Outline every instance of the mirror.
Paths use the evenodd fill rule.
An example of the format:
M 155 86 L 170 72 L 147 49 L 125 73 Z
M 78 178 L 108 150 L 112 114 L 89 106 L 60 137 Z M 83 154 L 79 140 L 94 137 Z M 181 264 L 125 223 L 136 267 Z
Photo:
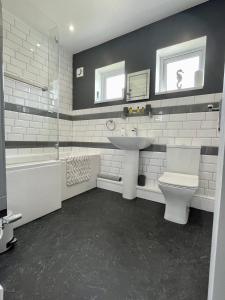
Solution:
M 127 101 L 143 100 L 148 99 L 149 99 L 150 81 L 150 69 L 146 70 L 140 71 L 139 72 L 131 73 L 127 75 Z

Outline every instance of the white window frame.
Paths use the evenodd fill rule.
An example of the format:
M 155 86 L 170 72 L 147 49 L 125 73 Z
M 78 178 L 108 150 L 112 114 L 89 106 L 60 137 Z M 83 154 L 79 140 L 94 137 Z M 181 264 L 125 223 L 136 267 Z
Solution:
M 192 89 L 196 88 L 194 86 L 189 88 L 178 89 L 172 90 L 167 90 L 167 67 L 166 69 L 167 64 L 178 61 L 184 59 L 192 58 L 198 56 L 200 60 L 199 63 L 199 69 L 203 70 L 204 66 L 204 61 L 205 53 L 204 49 L 200 48 L 196 49 L 192 50 L 194 51 L 180 53 L 174 56 L 170 56 L 161 58 L 161 60 L 160 65 L 161 63 L 160 72 L 160 78 L 162 78 L 162 80 L 160 82 L 160 90 L 170 92 L 178 91 L 182 91 Z
M 171 46 L 157 51 L 156 68 L 156 81 L 155 94 L 163 94 L 180 92 L 198 89 L 202 89 L 204 85 L 205 62 L 206 52 L 206 44 L 207 36 L 200 38 L 183 43 Z M 198 87 L 184 88 L 172 90 L 167 90 L 167 76 L 166 65 L 169 63 L 181 60 L 187 58 L 195 57 L 199 56 L 200 60 L 199 64 L 199 68 L 203 73 L 203 79 L 202 86 Z
M 117 63 L 106 66 L 95 70 L 95 104 L 106 102 L 119 101 L 124 99 L 125 95 L 125 85 L 123 92 L 122 97 L 118 98 L 114 98 L 108 99 L 106 97 L 107 90 L 106 92 L 106 83 L 107 79 L 115 76 L 122 75 L 125 77 L 125 61 L 122 61 Z M 126 81 L 124 77 L 124 86 L 126 83 Z

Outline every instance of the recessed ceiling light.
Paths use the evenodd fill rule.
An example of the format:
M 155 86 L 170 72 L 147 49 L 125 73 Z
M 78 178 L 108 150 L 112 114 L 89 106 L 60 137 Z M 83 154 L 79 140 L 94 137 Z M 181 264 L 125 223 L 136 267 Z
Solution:
M 74 31 L 74 27 L 71 23 L 71 25 L 69 25 L 69 31 L 73 32 Z
M 39 47 L 41 46 L 40 43 L 37 43 L 36 46 Z

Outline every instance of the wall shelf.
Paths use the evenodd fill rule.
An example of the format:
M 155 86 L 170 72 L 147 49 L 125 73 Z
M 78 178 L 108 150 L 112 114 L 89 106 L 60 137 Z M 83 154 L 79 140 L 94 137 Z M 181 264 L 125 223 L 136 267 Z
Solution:
M 135 111 L 135 110 L 131 112 L 129 111 L 129 107 L 124 107 L 123 109 L 122 116 L 123 118 L 132 117 L 144 116 L 148 116 L 150 117 L 152 113 L 152 109 L 150 104 L 148 104 L 144 107 L 142 107 L 140 111 Z

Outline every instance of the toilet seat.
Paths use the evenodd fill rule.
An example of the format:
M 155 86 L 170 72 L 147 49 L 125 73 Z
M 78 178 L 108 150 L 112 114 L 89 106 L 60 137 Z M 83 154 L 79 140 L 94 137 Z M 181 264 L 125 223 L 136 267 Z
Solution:
M 166 172 L 158 179 L 160 185 L 181 189 L 195 190 L 198 188 L 199 184 L 199 177 L 195 175 L 191 175 L 179 173 Z

